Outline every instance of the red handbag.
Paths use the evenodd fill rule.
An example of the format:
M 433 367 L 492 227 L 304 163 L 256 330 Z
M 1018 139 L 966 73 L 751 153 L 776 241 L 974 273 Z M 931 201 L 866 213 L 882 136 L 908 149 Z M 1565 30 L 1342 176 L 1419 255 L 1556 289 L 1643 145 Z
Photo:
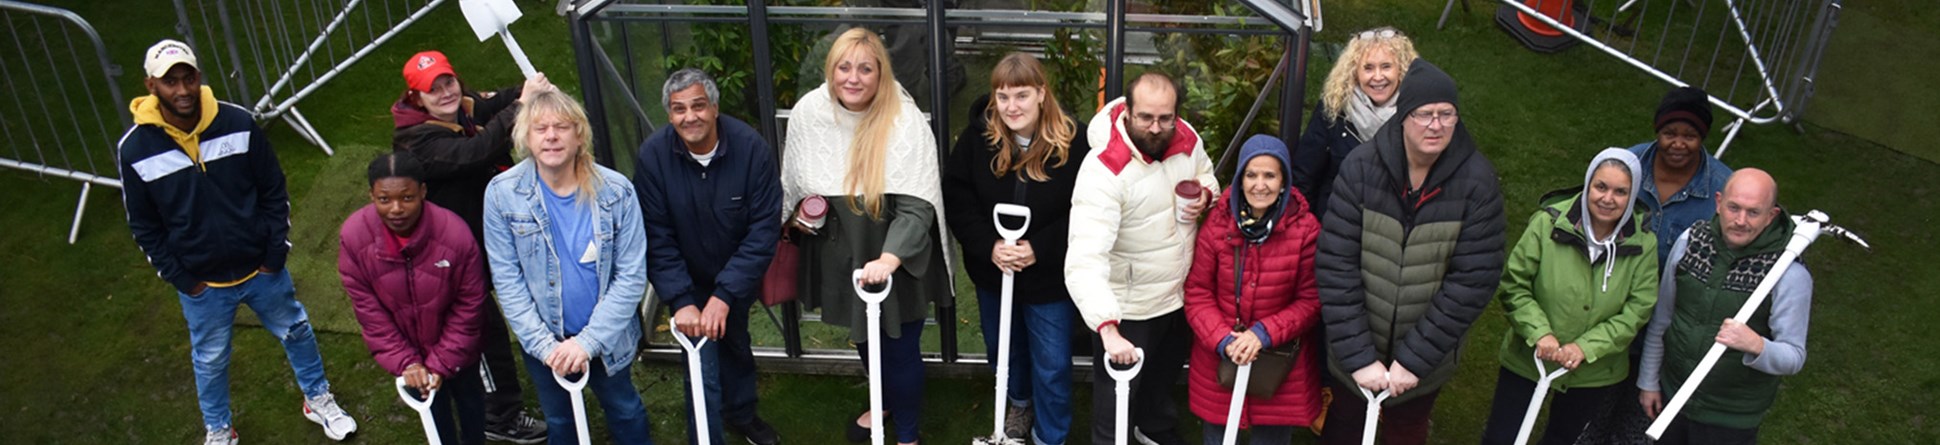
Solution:
M 765 306 L 774 306 L 796 300 L 799 292 L 799 279 L 800 253 L 799 248 L 790 238 L 789 230 L 784 229 L 771 263 L 763 278 L 761 301 Z

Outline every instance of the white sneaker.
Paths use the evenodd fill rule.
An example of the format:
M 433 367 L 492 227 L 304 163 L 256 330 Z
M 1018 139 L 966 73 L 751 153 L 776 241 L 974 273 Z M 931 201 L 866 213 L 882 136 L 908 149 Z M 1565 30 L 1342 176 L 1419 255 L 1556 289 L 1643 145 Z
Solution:
M 356 431 L 357 425 L 354 419 L 345 413 L 343 409 L 336 403 L 332 394 L 326 393 L 317 397 L 307 399 L 303 406 L 303 413 L 306 419 L 321 425 L 326 436 L 333 440 L 341 441 L 346 437 Z
M 233 427 L 226 426 L 221 428 L 213 430 L 208 430 L 205 436 L 205 445 L 239 445 L 239 438 Z

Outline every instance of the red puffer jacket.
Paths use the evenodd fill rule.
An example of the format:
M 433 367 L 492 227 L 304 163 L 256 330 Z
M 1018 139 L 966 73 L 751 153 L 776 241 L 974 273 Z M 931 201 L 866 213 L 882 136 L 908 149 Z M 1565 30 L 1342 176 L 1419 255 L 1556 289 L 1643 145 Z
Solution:
M 1316 356 L 1319 349 L 1319 303 L 1313 270 L 1319 226 L 1299 193 L 1286 194 L 1287 208 L 1264 243 L 1247 245 L 1235 224 L 1231 204 L 1244 199 L 1235 186 L 1210 212 L 1197 237 L 1194 261 L 1185 285 L 1185 313 L 1197 337 L 1190 357 L 1189 390 L 1190 410 L 1211 424 L 1225 424 L 1232 393 L 1218 383 L 1219 343 L 1231 334 L 1237 320 L 1249 328 L 1262 324 L 1273 345 L 1300 340 L 1301 348 L 1286 379 L 1269 399 L 1248 399 L 1240 421 L 1240 425 L 1307 426 L 1321 413 L 1319 373 Z M 1245 315 L 1236 319 L 1233 286 L 1235 250 L 1243 245 L 1245 295 L 1238 307 Z
M 398 376 L 412 363 L 421 363 L 434 373 L 447 377 L 477 362 L 480 348 L 481 312 L 486 296 L 482 257 L 468 226 L 454 213 L 425 201 L 419 224 L 400 252 L 374 206 L 368 205 L 350 215 L 340 231 L 339 272 L 372 355 L 384 369 Z

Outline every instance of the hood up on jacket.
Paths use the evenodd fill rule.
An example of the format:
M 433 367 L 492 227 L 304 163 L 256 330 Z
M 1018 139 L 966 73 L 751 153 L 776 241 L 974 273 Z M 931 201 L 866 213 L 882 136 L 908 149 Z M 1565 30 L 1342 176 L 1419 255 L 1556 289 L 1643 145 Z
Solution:
M 1580 229 L 1585 235 L 1587 248 L 1592 264 L 1601 256 L 1605 261 L 1604 274 L 1601 286 L 1605 292 L 1616 261 L 1615 253 L 1623 225 L 1630 222 L 1636 207 L 1636 198 L 1641 182 L 1641 161 L 1626 149 L 1612 147 L 1605 149 L 1596 155 L 1585 171 L 1583 190 L 1575 206 L 1578 210 L 1576 217 Z M 1593 186 L 1590 182 L 1596 171 L 1609 161 L 1619 162 L 1627 172 L 1632 199 L 1626 200 L 1623 211 L 1614 229 L 1600 238 L 1594 231 L 1594 219 L 1590 209 L 1589 196 Z
M 1282 140 L 1270 135 L 1261 134 L 1252 136 L 1242 145 L 1239 166 L 1228 190 L 1227 200 L 1231 203 L 1231 212 L 1241 234 L 1250 242 L 1262 242 L 1270 235 L 1274 225 L 1286 213 L 1292 188 L 1290 184 L 1290 151 Z M 1271 156 L 1280 162 L 1281 193 L 1263 215 L 1252 215 L 1251 205 L 1245 201 L 1245 168 L 1255 157 Z M 1294 212 L 1304 211 L 1304 208 L 1295 208 Z

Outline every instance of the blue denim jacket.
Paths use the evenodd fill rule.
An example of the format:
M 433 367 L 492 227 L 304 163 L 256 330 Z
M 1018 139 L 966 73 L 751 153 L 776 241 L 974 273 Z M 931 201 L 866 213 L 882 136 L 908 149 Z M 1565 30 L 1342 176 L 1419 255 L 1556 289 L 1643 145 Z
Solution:
M 551 222 L 542 204 L 541 185 L 535 162 L 529 158 L 493 178 L 486 189 L 483 224 L 488 259 L 499 304 L 510 327 L 527 353 L 543 359 L 564 339 L 562 298 L 559 285 L 560 267 L 547 226 Z M 648 287 L 645 260 L 646 244 L 638 201 L 632 184 L 618 172 L 597 166 L 601 182 L 595 202 L 594 236 L 599 246 L 596 266 L 600 295 L 587 326 L 576 337 L 590 356 L 602 359 L 609 373 L 617 373 L 633 360 L 641 333 L 638 308 Z
M 1650 229 L 1656 234 L 1659 243 L 1658 250 L 1660 268 L 1668 268 L 1664 261 L 1676 239 L 1688 228 L 1697 221 L 1710 219 L 1716 214 L 1716 197 L 1734 171 L 1701 147 L 1703 163 L 1689 183 L 1663 203 L 1659 204 L 1659 195 L 1655 185 L 1653 166 L 1656 142 L 1651 141 L 1632 146 L 1628 150 L 1638 158 L 1644 167 L 1639 190 L 1635 197 L 1649 212 Z

